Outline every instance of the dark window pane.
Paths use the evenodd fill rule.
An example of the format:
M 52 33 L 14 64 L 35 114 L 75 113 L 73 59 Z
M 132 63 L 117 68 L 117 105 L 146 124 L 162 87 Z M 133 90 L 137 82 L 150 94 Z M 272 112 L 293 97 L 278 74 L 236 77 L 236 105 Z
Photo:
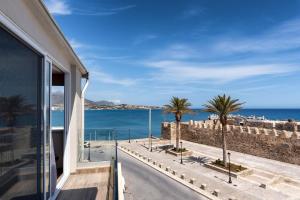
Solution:
M 38 199 L 41 191 L 41 138 L 40 118 L 41 114 L 40 91 L 41 84 L 40 83 L 42 60 L 41 56 L 37 54 L 14 37 L 4 29 L 0 27 L 0 199 Z

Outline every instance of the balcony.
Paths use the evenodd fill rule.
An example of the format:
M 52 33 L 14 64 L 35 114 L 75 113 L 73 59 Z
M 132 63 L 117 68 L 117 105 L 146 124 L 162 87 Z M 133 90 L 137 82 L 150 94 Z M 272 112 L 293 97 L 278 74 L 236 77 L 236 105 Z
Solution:
M 67 180 L 66 180 L 57 197 L 58 200 L 71 199 L 85 199 L 89 200 L 100 199 L 98 200 L 106 199 L 111 200 L 122 199 L 122 187 L 120 187 L 121 191 L 119 193 L 118 186 L 121 181 L 122 176 L 120 166 L 120 164 L 117 165 L 116 144 L 115 140 L 117 132 L 112 129 L 87 129 L 84 140 L 83 145 L 79 145 L 77 169 L 75 173 L 71 173 Z M 55 152 L 57 161 L 57 166 L 59 166 L 59 157 L 63 157 L 63 152 L 58 151 L 63 138 L 61 136 L 64 130 L 56 128 L 52 130 L 53 139 L 54 146 L 56 147 L 57 151 Z M 79 142 L 81 137 L 79 133 Z M 59 168 L 57 170 L 59 173 Z
M 104 164 L 97 166 L 93 165 L 80 168 L 75 173 L 70 175 L 67 181 L 63 187 L 57 199 L 60 200 L 69 200 L 67 199 L 79 200 L 83 199 L 90 200 L 94 200 L 113 199 L 112 192 L 109 192 L 109 188 L 113 189 L 113 175 L 111 165 Z

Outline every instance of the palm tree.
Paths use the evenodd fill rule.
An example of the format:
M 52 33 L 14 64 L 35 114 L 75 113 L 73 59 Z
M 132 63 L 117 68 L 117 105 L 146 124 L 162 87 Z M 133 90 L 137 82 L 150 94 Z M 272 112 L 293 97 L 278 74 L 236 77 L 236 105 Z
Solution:
M 219 116 L 220 123 L 222 124 L 222 132 L 223 152 L 223 163 L 225 167 L 227 166 L 226 143 L 226 127 L 229 113 L 235 112 L 241 109 L 243 103 L 239 103 L 239 99 L 233 99 L 229 96 L 224 95 L 223 96 L 219 95 L 208 101 L 208 103 L 203 105 L 204 107 L 203 111 L 215 114 Z
M 176 123 L 176 151 L 179 151 L 179 139 L 181 138 L 180 129 L 180 123 L 183 115 L 189 113 L 193 113 L 191 109 L 189 108 L 191 105 L 191 103 L 187 100 L 189 99 L 181 98 L 183 99 L 176 97 L 172 97 L 171 101 L 170 99 L 170 104 L 166 105 L 164 105 L 164 112 L 167 113 L 173 113 L 175 117 Z
M 0 118 L 4 118 L 5 121 L 7 126 L 9 127 L 13 127 L 15 125 L 16 119 L 17 116 L 32 111 L 33 108 L 32 105 L 26 104 L 24 98 L 20 95 L 16 95 L 14 96 L 4 97 L 0 97 Z

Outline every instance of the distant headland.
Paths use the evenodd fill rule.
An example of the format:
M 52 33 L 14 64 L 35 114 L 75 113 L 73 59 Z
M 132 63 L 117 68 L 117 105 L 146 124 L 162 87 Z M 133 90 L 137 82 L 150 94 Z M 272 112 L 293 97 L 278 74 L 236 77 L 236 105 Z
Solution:
M 87 99 L 85 99 L 85 109 L 88 110 L 134 110 L 153 109 L 161 109 L 161 107 L 157 106 L 141 105 L 121 104 L 115 104 L 114 102 L 103 100 L 98 101 L 94 101 Z M 59 92 L 55 92 L 57 93 L 53 93 L 52 98 L 52 110 L 63 110 L 64 108 L 64 97 L 63 93 Z

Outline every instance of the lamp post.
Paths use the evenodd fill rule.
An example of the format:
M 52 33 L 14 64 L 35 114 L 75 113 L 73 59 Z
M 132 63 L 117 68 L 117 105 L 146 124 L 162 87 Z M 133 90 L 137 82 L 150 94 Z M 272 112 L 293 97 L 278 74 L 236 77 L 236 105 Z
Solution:
M 150 152 L 152 152 L 152 134 L 149 136 L 151 137 L 150 148 Z
M 182 141 L 180 141 L 181 147 L 181 162 L 179 163 L 183 164 L 182 155 Z
M 116 131 L 114 129 L 113 131 L 115 135 L 115 156 L 114 171 L 115 175 L 114 173 L 114 180 L 118 180 L 118 139 L 117 135 L 118 136 Z M 114 191 L 116 199 L 120 199 L 118 197 L 119 195 L 118 190 L 118 186 L 119 188 L 118 184 L 115 184 L 114 187 L 115 187 Z M 118 191 L 115 191 L 116 190 Z
M 129 130 L 128 135 L 129 133 L 129 141 L 127 142 L 131 143 L 131 139 L 130 141 L 131 137 L 131 130 L 129 128 L 128 132 Z
M 117 134 L 114 130 L 115 138 L 115 155 L 116 165 L 118 161 L 118 141 Z
M 148 132 L 149 136 L 149 148 L 152 153 L 152 131 L 151 122 L 152 124 L 151 119 L 151 107 L 149 110 L 149 134 Z
M 90 138 L 89 143 L 89 148 L 88 157 L 88 161 L 91 161 L 90 157 L 90 153 L 91 139 L 91 131 L 89 135 L 90 136 L 89 140 Z
M 230 157 L 231 153 L 229 151 L 228 153 L 229 167 L 228 166 L 229 172 L 229 179 L 228 183 L 232 184 L 230 183 L 232 183 L 231 176 L 231 170 Z

